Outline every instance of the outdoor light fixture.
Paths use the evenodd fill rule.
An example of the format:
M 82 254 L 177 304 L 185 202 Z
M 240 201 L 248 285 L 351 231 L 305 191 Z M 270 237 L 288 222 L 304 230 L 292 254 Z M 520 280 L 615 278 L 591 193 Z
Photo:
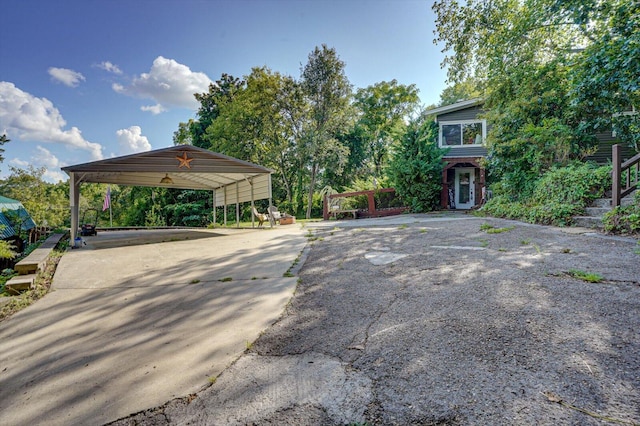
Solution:
M 163 177 L 160 181 L 161 184 L 172 184 L 174 183 L 172 179 L 168 176 L 168 173 L 166 173 L 165 177 Z

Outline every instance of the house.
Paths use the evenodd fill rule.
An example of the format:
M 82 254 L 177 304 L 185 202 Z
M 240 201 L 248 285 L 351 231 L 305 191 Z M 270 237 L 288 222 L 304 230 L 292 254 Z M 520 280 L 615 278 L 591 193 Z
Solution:
M 487 154 L 485 143 L 488 129 L 486 120 L 479 118 L 482 114 L 483 99 L 477 98 L 433 109 L 425 112 L 426 115 L 434 115 L 436 121 L 439 125 L 438 140 L 438 146 L 450 149 L 443 159 L 444 165 L 442 178 L 441 207 L 453 209 L 470 209 L 482 203 L 483 189 L 485 185 L 485 170 L 481 161 Z
M 0 239 L 8 241 L 15 246 L 18 253 L 23 251 L 24 243 L 20 235 L 21 231 L 31 234 L 31 230 L 37 227 L 29 214 L 21 203 L 17 200 L 11 199 L 6 197 L 0 196 Z
M 452 104 L 425 111 L 425 115 L 433 115 L 439 126 L 438 145 L 442 148 L 449 148 L 448 153 L 443 157 L 444 165 L 442 180 L 441 203 L 442 208 L 467 210 L 482 204 L 486 192 L 485 169 L 482 164 L 482 160 L 488 153 L 485 145 L 487 133 L 491 130 L 486 121 L 482 118 L 484 101 L 481 97 Z M 598 141 L 598 149 L 594 154 L 585 158 L 604 165 L 612 159 L 612 145 L 617 142 L 615 136 L 611 131 L 596 134 Z M 630 158 L 635 154 L 632 149 L 624 147 L 623 152 L 623 158 Z

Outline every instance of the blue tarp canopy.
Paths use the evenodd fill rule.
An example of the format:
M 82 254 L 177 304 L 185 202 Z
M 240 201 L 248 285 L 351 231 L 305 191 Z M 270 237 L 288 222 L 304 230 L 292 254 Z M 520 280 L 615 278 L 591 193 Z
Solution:
M 17 200 L 11 199 L 6 197 L 0 196 L 0 239 L 5 239 L 13 236 L 19 233 L 14 227 L 19 226 L 22 230 L 27 231 L 37 226 L 36 225 L 22 204 Z M 11 222 L 7 216 L 15 216 L 18 220 Z

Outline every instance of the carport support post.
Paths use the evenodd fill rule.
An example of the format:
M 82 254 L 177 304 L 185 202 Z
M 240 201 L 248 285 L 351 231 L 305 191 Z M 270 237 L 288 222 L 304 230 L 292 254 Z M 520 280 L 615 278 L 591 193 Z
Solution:
M 239 228 L 240 217 L 239 204 L 239 185 L 237 181 L 236 182 L 236 227 Z
M 253 179 L 251 178 L 247 180 L 250 185 L 251 191 L 251 210 L 252 208 L 251 215 L 251 220 L 252 228 L 256 227 L 255 226 L 255 220 L 254 213 L 255 209 L 254 196 Z
M 227 188 L 228 187 L 224 186 L 224 210 L 223 214 L 224 220 L 224 225 L 226 228 L 227 224 Z
M 71 222 L 70 237 L 71 238 L 70 243 L 73 247 L 77 235 L 77 231 L 79 224 L 79 200 L 80 184 L 77 180 L 76 173 L 70 173 L 70 179 L 69 184 Z
M 275 220 L 271 217 L 271 213 L 272 209 L 271 210 L 272 204 L 272 180 L 271 173 L 269 173 L 268 178 L 268 189 L 269 203 L 269 207 L 268 211 L 270 215 L 269 217 L 270 221 L 270 225 L 273 229 Z
M 215 228 L 216 222 L 216 193 L 215 188 L 212 192 L 212 198 L 213 196 L 212 205 L 213 205 L 212 209 L 213 219 L 212 224 L 212 228 Z

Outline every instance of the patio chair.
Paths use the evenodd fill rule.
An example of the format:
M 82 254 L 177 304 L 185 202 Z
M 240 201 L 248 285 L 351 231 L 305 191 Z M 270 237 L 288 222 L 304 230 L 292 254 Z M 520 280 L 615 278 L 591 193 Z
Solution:
M 270 223 L 273 224 L 277 223 L 283 216 L 278 210 L 276 206 L 271 206 L 268 208 L 268 212 Z
M 269 217 L 269 215 L 267 214 L 263 214 L 259 213 L 255 207 L 252 207 L 252 212 L 254 217 L 258 220 L 259 224 L 259 227 L 263 225 L 264 221 L 268 219 Z

